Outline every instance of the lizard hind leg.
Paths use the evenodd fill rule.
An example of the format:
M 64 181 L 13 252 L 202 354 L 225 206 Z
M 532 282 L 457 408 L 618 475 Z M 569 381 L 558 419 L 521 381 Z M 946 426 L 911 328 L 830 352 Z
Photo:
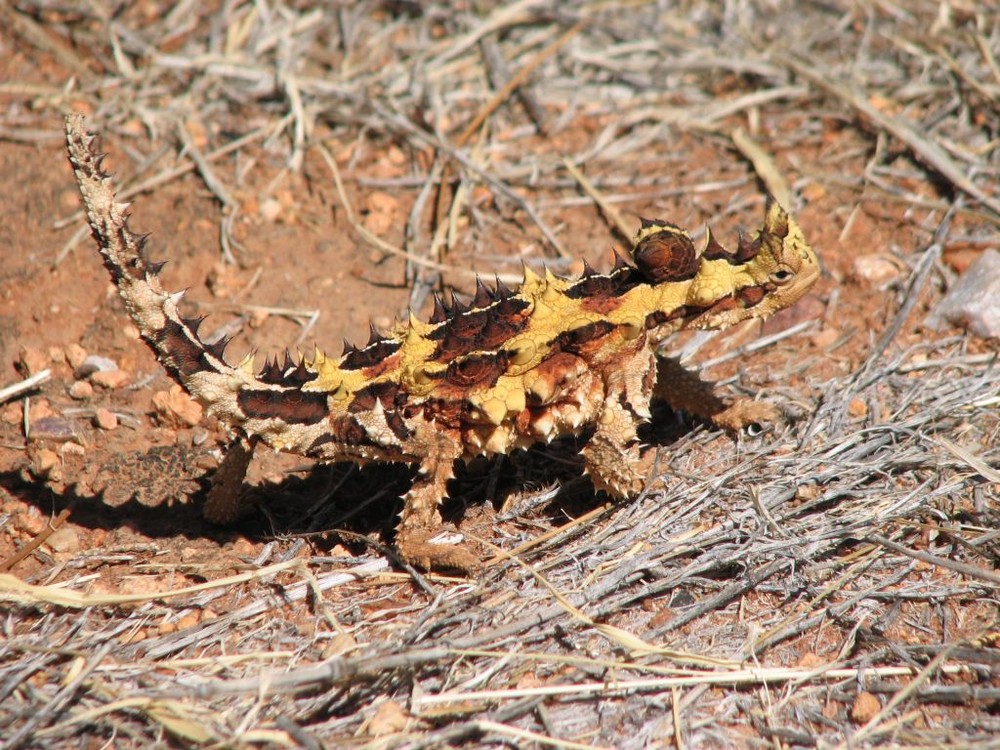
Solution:
M 404 497 L 404 505 L 397 529 L 395 545 L 397 552 L 404 561 L 424 570 L 452 569 L 471 574 L 480 568 L 480 558 L 463 545 L 436 542 L 432 539 L 442 531 L 443 521 L 440 512 L 440 504 L 447 494 L 446 484 L 454 475 L 454 463 L 464 453 L 460 439 L 439 425 L 428 424 L 419 427 L 411 438 L 423 457 L 418 474 L 411 488 Z
M 232 522 L 241 516 L 244 509 L 241 503 L 241 492 L 246 473 L 254 452 L 255 442 L 242 437 L 237 437 L 226 451 L 222 461 L 212 477 L 211 484 L 203 509 L 203 515 L 210 523 L 221 524 Z

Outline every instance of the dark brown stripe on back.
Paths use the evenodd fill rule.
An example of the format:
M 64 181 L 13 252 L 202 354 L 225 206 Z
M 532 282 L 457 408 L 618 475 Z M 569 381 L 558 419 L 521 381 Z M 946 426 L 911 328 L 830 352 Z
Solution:
M 456 360 L 450 363 L 446 372 L 446 379 L 448 383 L 463 388 L 467 388 L 482 384 L 492 387 L 497 381 L 499 377 L 505 373 L 509 365 L 511 353 L 504 350 L 494 353 L 472 354 Z
M 646 316 L 645 325 L 647 329 L 652 329 L 673 321 L 684 318 L 689 318 L 694 319 L 712 307 L 699 307 L 691 305 L 683 305 L 672 310 L 669 314 L 659 310 L 652 312 Z
M 333 434 L 339 442 L 345 443 L 353 445 L 358 445 L 371 442 L 369 435 L 363 426 L 359 423 L 355 417 L 348 415 L 342 415 L 333 420 L 332 429 Z
M 328 416 L 327 396 L 324 392 L 307 392 L 293 389 L 281 390 L 263 390 L 241 389 L 236 396 L 240 409 L 250 419 L 278 419 L 287 424 L 316 424 Z
M 377 402 L 381 403 L 386 410 L 398 408 L 405 399 L 405 393 L 400 392 L 400 387 L 397 383 L 388 380 L 372 383 L 357 391 L 348 407 L 348 411 L 354 413 L 374 409 Z
M 439 341 L 431 359 L 439 362 L 450 361 L 469 352 L 495 349 L 526 328 L 528 324 L 528 317 L 522 314 L 530 304 L 521 298 L 508 298 L 482 310 L 476 310 L 459 314 L 443 323 L 428 333 L 428 339 Z
M 374 366 L 380 363 L 400 349 L 401 343 L 393 339 L 385 339 L 363 348 L 350 351 L 345 354 L 339 363 L 340 369 L 351 370 L 356 370 Z
M 181 376 L 186 377 L 203 370 L 214 370 L 207 361 L 202 360 L 206 348 L 199 342 L 192 339 L 180 323 L 171 319 L 167 319 L 163 327 L 154 333 L 154 346 L 161 354 L 161 361 L 168 367 L 174 370 Z
M 600 320 L 558 334 L 552 341 L 550 346 L 553 351 L 562 351 L 578 355 L 589 344 L 609 334 L 616 326 L 609 321 Z
M 629 267 L 623 267 L 605 275 L 598 274 L 582 277 L 568 288 L 565 293 L 567 297 L 574 299 L 580 299 L 606 297 L 619 297 L 642 282 L 641 276 Z

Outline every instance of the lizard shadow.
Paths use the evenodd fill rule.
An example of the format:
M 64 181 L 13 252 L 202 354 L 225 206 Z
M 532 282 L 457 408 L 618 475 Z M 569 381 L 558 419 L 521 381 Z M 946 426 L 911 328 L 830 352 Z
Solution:
M 415 468 L 399 464 L 356 465 L 351 463 L 315 464 L 302 471 L 291 472 L 243 486 L 243 500 L 249 511 L 237 521 L 224 525 L 211 524 L 202 517 L 202 502 L 209 488 L 212 470 L 182 478 L 155 492 L 130 480 L 128 468 L 118 467 L 119 488 L 93 491 L 72 484 L 57 486 L 17 469 L 0 473 L 0 487 L 52 517 L 68 508 L 67 521 L 87 529 L 113 530 L 125 528 L 150 539 L 173 538 L 212 539 L 221 545 L 240 537 L 259 542 L 292 537 L 305 537 L 320 553 L 341 545 L 357 555 L 366 551 L 372 538 L 391 545 L 402 500 L 415 474 Z M 456 477 L 448 484 L 449 496 L 442 505 L 443 520 L 462 528 L 471 515 L 473 529 L 490 526 L 502 509 L 515 505 L 513 520 L 555 528 L 606 501 L 583 475 L 583 463 L 578 451 L 586 441 L 586 435 L 520 450 L 492 459 L 481 457 L 467 464 L 456 461 Z M 654 410 L 654 420 L 639 430 L 644 445 L 667 447 L 693 428 L 689 419 L 676 419 L 668 406 Z M 139 457 L 160 465 L 171 448 L 153 448 Z M 555 487 L 542 503 L 531 504 L 531 495 Z M 518 508 L 522 505 L 527 508 L 523 517 Z
M 583 461 L 580 451 L 587 440 L 587 436 L 563 438 L 546 445 L 538 445 L 491 458 L 479 457 L 468 463 L 458 461 L 441 510 L 444 521 L 478 536 L 491 537 L 491 528 L 502 516 L 510 523 L 526 522 L 537 533 L 537 527 L 556 528 L 608 501 L 583 474 Z M 351 541 L 350 536 L 378 534 L 383 542 L 392 544 L 402 500 L 416 473 L 415 468 L 393 463 L 359 467 L 353 464 L 318 464 L 302 477 L 285 477 L 280 482 L 265 482 L 245 489 L 259 516 L 264 516 L 275 534 L 307 535 L 316 539 L 319 546 L 340 543 L 357 552 L 366 545 Z M 695 422 L 656 402 L 652 421 L 639 427 L 640 441 L 651 448 L 667 447 L 691 431 Z M 531 500 L 544 494 L 541 503 Z

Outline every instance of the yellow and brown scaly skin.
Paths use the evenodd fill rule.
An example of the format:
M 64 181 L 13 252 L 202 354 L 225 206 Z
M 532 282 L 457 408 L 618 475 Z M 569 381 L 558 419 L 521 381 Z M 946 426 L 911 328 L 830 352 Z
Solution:
M 728 252 L 709 235 L 705 249 L 696 249 L 686 231 L 665 222 L 644 220 L 635 240 L 630 264 L 618 257 L 612 271 L 602 274 L 588 268 L 579 280 L 525 272 L 524 283 L 516 290 L 479 283 L 471 304 L 438 300 L 428 323 L 411 317 L 383 336 L 373 330 L 368 344 L 333 358 L 319 351 L 299 362 L 270 360 L 256 372 L 252 356 L 233 367 L 223 357 L 224 344 L 208 346 L 197 335 L 199 320 L 183 319 L 177 308 L 182 295 L 164 292 L 157 276 L 159 266 L 143 257 L 144 238 L 127 229 L 127 205 L 119 204 L 78 114 L 66 118 L 69 154 L 101 254 L 139 330 L 170 374 L 214 415 L 253 443 L 328 461 L 396 461 L 417 464 L 420 472 L 405 500 L 396 545 L 405 559 L 425 567 L 475 567 L 475 557 L 462 547 L 430 543 L 441 524 L 438 509 L 456 460 L 500 453 L 573 434 L 587 437 L 582 456 L 596 487 L 620 498 L 642 489 L 636 427 L 650 416 L 650 400 L 656 397 L 734 430 L 760 416 L 741 401 L 728 407 L 694 376 L 656 355 L 657 348 L 670 334 L 683 329 L 722 329 L 748 318 L 763 318 L 796 302 L 820 275 L 817 259 L 794 220 L 774 201 L 768 204 L 763 228 L 752 238 L 741 237 L 736 252 Z M 206 512 L 220 521 L 232 513 L 231 500 L 211 499 Z M 222 472 L 241 477 L 250 456 L 245 446 Z

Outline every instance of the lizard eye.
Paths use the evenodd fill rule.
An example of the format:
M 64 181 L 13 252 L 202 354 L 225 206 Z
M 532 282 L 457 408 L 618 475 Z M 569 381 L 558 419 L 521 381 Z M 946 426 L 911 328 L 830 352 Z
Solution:
M 779 285 L 783 285 L 789 283 L 794 277 L 794 273 L 788 266 L 781 266 L 780 268 L 770 275 L 770 280 Z

